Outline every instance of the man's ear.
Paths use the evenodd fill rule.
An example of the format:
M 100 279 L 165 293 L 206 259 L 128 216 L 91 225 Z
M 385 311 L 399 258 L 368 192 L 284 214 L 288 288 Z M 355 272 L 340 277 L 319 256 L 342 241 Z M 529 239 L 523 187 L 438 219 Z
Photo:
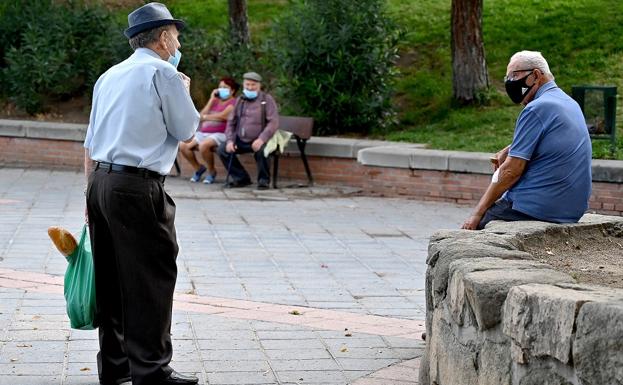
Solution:
M 538 68 L 534 70 L 535 78 L 535 83 L 539 81 L 543 76 L 543 72 L 539 69 Z
M 163 30 L 160 34 L 158 40 L 158 44 L 159 48 L 166 50 L 166 35 L 168 32 L 167 30 Z

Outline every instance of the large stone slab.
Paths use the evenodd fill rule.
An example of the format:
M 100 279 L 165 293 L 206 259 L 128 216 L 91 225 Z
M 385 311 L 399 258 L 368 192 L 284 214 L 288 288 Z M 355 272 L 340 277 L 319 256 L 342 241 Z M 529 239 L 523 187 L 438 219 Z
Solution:
M 572 224 L 559 224 L 537 221 L 520 221 L 512 222 L 494 221 L 489 223 L 482 232 L 502 235 L 508 238 L 510 243 L 517 249 L 522 250 L 531 247 L 545 246 L 549 244 L 562 243 L 571 238 L 578 240 L 584 239 L 589 241 L 606 235 L 621 236 L 623 233 L 623 218 L 616 216 L 608 216 L 592 214 L 585 214 L 578 223 Z
M 513 343 L 513 358 L 516 362 L 524 364 L 530 361 L 530 357 L 550 356 L 565 364 L 570 362 L 574 330 L 575 316 L 582 305 L 593 298 L 588 292 L 548 285 L 538 284 L 530 284 L 511 288 L 504 306 L 503 332 L 510 337 Z
M 504 307 L 503 331 L 512 339 L 513 359 L 519 363 L 527 363 L 535 357 L 551 357 L 562 363 L 571 365 L 576 360 L 571 358 L 573 344 L 576 337 L 576 315 L 592 302 L 601 304 L 619 300 L 623 302 L 623 290 L 594 286 L 562 283 L 555 285 L 532 284 L 515 287 L 510 291 Z M 601 323 L 593 323 L 593 327 Z
M 619 183 L 623 182 L 623 161 L 619 160 L 603 160 L 594 159 L 592 162 L 592 175 L 593 181 L 600 181 L 612 183 Z
M 445 298 L 448 281 L 450 265 L 454 260 L 492 257 L 510 260 L 517 259 L 528 259 L 532 257 L 529 254 L 518 250 L 504 237 L 486 233 L 462 230 L 458 236 L 454 237 L 445 237 L 441 234 L 437 234 L 437 241 L 430 240 L 429 251 L 427 262 L 429 266 L 429 288 L 427 284 L 427 289 L 431 289 L 431 303 L 434 307 Z
M 452 152 L 449 157 L 448 162 L 448 167 L 449 171 L 483 174 L 493 174 L 493 170 L 492 165 L 489 159 L 492 154 L 491 153 L 469 152 Z
M 358 152 L 357 161 L 363 165 L 383 167 L 401 168 L 408 169 L 410 168 L 410 157 L 412 149 L 405 147 L 398 147 L 394 146 L 390 147 L 385 146 L 383 147 L 378 147 L 363 149 Z
M 479 356 L 478 385 L 511 385 L 511 361 L 508 341 L 504 342 L 494 342 L 487 339 L 482 345 Z
M 544 369 L 538 369 L 529 372 L 529 374 L 521 378 L 518 385 L 576 385 L 574 384 L 558 374 L 550 370 Z
M 587 303 L 582 306 L 577 318 L 577 329 L 575 339 L 573 343 L 573 358 L 578 378 L 585 384 L 598 385 L 618 385 L 623 384 L 623 297 L 615 302 L 597 302 Z
M 511 288 L 528 283 L 544 283 L 573 282 L 572 278 L 566 274 L 551 269 L 548 265 L 528 260 L 505 260 L 498 258 L 478 258 L 476 259 L 463 259 L 455 261 L 449 267 L 450 277 L 448 301 L 451 313 L 454 319 L 461 322 L 465 304 L 468 304 L 475 317 L 477 327 L 481 330 L 487 330 L 501 322 L 503 305 Z
M 478 346 L 457 340 L 450 325 L 443 317 L 443 310 L 438 309 L 434 311 L 433 320 L 433 328 L 436 332 L 431 336 L 430 341 L 427 342 L 429 346 L 429 358 L 430 384 L 449 385 L 478 385 Z

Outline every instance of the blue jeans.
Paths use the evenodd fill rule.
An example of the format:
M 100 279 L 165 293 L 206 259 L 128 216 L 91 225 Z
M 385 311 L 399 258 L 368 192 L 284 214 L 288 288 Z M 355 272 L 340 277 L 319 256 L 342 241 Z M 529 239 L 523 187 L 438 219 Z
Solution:
M 493 220 L 512 221 L 519 221 L 540 220 L 513 209 L 512 206 L 512 201 L 502 198 L 497 201 L 488 209 L 478 225 L 477 229 L 480 230 L 484 228 L 486 224 Z

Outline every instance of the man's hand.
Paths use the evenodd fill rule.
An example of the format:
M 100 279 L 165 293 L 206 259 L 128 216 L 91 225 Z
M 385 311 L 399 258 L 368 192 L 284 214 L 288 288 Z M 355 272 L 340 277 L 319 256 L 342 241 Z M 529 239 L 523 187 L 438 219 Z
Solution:
M 190 93 L 190 86 L 191 80 L 188 76 L 181 72 L 179 72 L 179 74 L 182 80 L 187 91 Z
M 227 142 L 226 147 L 226 152 L 229 153 L 234 153 L 236 149 L 234 143 L 230 141 L 231 142 Z
M 476 230 L 482 218 L 482 215 L 476 214 L 472 214 L 463 224 L 461 227 L 463 229 L 472 230 Z
M 262 139 L 258 138 L 254 140 L 252 144 L 252 148 L 253 152 L 258 152 L 264 144 L 264 142 Z
M 494 166 L 494 171 L 498 169 L 505 161 L 507 159 L 510 147 L 511 146 L 508 146 L 496 153 L 492 159 L 492 162 Z M 493 158 L 497 159 L 494 162 Z

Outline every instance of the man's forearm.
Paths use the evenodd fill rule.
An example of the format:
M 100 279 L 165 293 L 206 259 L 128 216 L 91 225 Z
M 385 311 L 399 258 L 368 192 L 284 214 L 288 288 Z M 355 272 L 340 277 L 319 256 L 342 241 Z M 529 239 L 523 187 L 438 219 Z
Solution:
M 85 178 L 88 182 L 88 178 L 91 172 L 92 165 L 93 163 L 89 155 L 89 149 L 85 147 L 84 158 L 84 172 Z
M 521 175 L 521 171 L 508 168 L 507 164 L 503 164 L 499 169 L 498 181 L 490 183 L 490 184 L 474 210 L 473 215 L 483 216 L 486 211 L 509 189 L 518 181 Z

